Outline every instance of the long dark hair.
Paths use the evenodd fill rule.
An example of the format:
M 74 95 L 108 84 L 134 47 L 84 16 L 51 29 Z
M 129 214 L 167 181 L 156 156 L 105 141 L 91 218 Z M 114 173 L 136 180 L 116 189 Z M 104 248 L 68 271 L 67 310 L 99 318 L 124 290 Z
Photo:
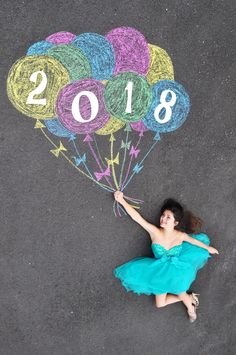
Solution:
M 174 229 L 187 233 L 199 233 L 204 222 L 201 218 L 195 216 L 192 212 L 188 210 L 182 205 L 179 202 L 172 198 L 167 198 L 169 199 L 165 199 L 160 209 L 159 216 L 159 220 L 158 222 L 160 227 L 160 218 L 162 214 L 163 214 L 165 210 L 169 210 L 173 213 L 175 220 L 179 222 L 174 228 Z

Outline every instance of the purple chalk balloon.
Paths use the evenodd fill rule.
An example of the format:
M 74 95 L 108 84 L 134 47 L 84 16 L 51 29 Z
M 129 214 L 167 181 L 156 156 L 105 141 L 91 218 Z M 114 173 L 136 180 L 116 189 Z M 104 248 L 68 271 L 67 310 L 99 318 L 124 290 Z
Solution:
M 115 67 L 114 74 L 117 74 L 121 72 L 130 71 L 143 75 L 146 75 L 149 69 L 150 55 L 148 44 L 144 36 L 140 32 L 133 28 L 129 27 L 120 27 L 114 29 L 107 33 L 106 38 L 110 43 L 113 47 L 115 54 Z
M 130 122 L 130 125 L 133 130 L 140 132 L 145 132 L 149 130 L 144 124 L 142 120 L 140 120 L 136 122 Z
M 61 122 L 69 131 L 81 134 L 91 133 L 103 127 L 108 121 L 110 116 L 109 115 L 105 108 L 104 99 L 104 86 L 101 82 L 94 79 L 84 79 L 82 80 L 75 81 L 63 87 L 58 96 L 56 106 L 58 118 Z
M 51 43 L 58 44 L 68 44 L 72 42 L 76 37 L 77 36 L 69 32 L 60 31 L 62 32 L 58 32 L 51 35 L 46 38 L 46 41 Z

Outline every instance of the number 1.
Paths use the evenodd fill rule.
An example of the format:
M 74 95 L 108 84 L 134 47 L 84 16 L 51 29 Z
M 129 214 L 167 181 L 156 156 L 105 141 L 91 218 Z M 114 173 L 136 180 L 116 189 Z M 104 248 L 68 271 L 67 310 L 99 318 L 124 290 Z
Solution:
M 131 105 L 132 99 L 133 83 L 132 81 L 129 81 L 125 89 L 126 91 L 127 89 L 128 95 L 128 96 L 126 108 L 125 112 L 127 113 L 131 113 L 132 112 Z

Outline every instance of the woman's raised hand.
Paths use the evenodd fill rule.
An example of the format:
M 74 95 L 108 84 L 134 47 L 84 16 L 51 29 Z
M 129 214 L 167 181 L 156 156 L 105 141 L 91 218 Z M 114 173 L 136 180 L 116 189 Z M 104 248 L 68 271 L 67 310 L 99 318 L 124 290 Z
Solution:
M 123 192 L 117 190 L 117 191 L 114 192 L 114 196 L 115 200 L 122 204 L 125 200 L 124 200 L 123 196 Z

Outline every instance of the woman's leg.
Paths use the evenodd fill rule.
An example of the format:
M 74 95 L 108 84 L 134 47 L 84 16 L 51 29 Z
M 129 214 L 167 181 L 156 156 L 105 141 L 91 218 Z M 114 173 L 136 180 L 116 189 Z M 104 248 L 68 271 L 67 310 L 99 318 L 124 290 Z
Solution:
M 182 301 L 178 296 L 179 295 L 170 294 L 164 293 L 166 294 L 156 295 L 155 294 L 156 306 L 158 308 L 163 307 L 169 304 L 177 302 Z
M 186 307 L 189 312 L 193 312 L 194 311 L 194 307 L 192 303 L 192 300 L 191 295 L 190 295 L 185 292 L 181 292 L 183 293 L 178 294 L 179 299 L 184 303 Z
M 192 304 L 192 300 L 190 295 L 185 292 L 183 292 L 177 295 L 171 294 L 167 294 L 167 293 L 159 295 L 155 295 L 156 303 L 156 307 L 158 308 L 166 306 L 169 304 L 175 303 L 181 301 L 182 301 L 190 312 L 192 312 L 194 311 L 194 307 Z

